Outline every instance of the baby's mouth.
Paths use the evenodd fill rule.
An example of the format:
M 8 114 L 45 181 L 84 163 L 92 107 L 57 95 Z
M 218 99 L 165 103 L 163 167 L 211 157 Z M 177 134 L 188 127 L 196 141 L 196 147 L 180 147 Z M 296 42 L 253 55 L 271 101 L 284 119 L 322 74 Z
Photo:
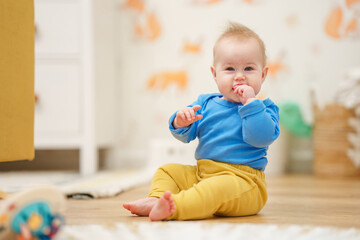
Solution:
M 235 85 L 234 85 L 232 89 L 234 90 L 232 91 L 235 91 L 237 87 L 241 86 L 242 85 L 244 84 L 237 84 Z

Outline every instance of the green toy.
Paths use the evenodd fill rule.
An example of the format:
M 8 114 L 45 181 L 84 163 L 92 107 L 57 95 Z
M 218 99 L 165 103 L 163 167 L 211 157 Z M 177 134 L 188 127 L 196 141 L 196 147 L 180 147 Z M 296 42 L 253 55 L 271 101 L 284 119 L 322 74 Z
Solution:
M 286 102 L 282 104 L 281 103 L 279 112 L 280 116 L 280 123 L 290 132 L 296 136 L 301 137 L 310 137 L 312 132 L 312 126 L 308 124 L 303 120 L 300 109 L 298 104 L 293 102 Z

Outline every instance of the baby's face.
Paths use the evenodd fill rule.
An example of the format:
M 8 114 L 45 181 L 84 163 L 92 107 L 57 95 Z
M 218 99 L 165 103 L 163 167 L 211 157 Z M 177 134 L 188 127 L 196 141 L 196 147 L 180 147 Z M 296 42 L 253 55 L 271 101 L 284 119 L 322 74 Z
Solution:
M 255 94 L 258 94 L 260 90 L 267 73 L 267 67 L 263 67 L 263 56 L 258 41 L 252 38 L 245 38 L 241 39 L 233 37 L 228 37 L 221 40 L 217 45 L 215 49 L 214 64 L 211 69 L 219 90 L 225 100 L 233 102 L 240 102 L 240 98 L 238 94 L 233 92 L 235 88 L 240 85 L 248 85 L 254 89 Z

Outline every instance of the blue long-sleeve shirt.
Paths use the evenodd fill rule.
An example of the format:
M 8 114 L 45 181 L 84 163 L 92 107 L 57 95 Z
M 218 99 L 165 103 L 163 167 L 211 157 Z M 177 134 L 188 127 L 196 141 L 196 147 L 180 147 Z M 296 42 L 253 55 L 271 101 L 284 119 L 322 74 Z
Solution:
M 279 135 L 279 119 L 278 108 L 270 99 L 262 100 L 255 100 L 246 105 L 240 103 L 230 102 L 223 99 L 221 94 L 216 93 L 200 95 L 196 101 L 189 106 L 199 105 L 202 107 L 195 114 L 202 114 L 203 118 L 184 128 L 175 129 L 172 124 L 176 115 L 176 111 L 169 119 L 169 127 L 173 136 L 183 142 L 187 143 L 193 140 L 197 137 L 200 140 L 195 153 L 195 159 L 210 159 L 215 161 L 246 165 L 264 171 L 267 164 L 267 160 L 266 156 L 268 147 Z

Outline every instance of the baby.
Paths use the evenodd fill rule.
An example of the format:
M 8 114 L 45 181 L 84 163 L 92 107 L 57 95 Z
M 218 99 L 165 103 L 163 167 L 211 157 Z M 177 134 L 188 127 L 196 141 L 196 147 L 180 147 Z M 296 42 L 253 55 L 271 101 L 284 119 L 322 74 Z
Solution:
M 172 135 L 179 140 L 186 143 L 198 138 L 199 142 L 195 155 L 197 162 L 196 166 L 177 164 L 167 164 L 159 168 L 154 175 L 148 197 L 136 201 L 123 204 L 124 208 L 139 216 L 148 216 L 153 221 L 177 219 L 181 220 L 202 219 L 214 216 L 243 216 L 257 214 L 263 207 L 267 200 L 267 195 L 264 171 L 267 164 L 266 156 L 268 147 L 279 135 L 279 121 L 278 108 L 270 99 L 260 100 L 256 98 L 267 75 L 265 47 L 263 42 L 256 33 L 240 24 L 230 22 L 229 26 L 216 42 L 213 51 L 213 65 L 211 71 L 220 93 L 200 95 L 194 103 L 176 112 L 170 117 L 169 126 Z

